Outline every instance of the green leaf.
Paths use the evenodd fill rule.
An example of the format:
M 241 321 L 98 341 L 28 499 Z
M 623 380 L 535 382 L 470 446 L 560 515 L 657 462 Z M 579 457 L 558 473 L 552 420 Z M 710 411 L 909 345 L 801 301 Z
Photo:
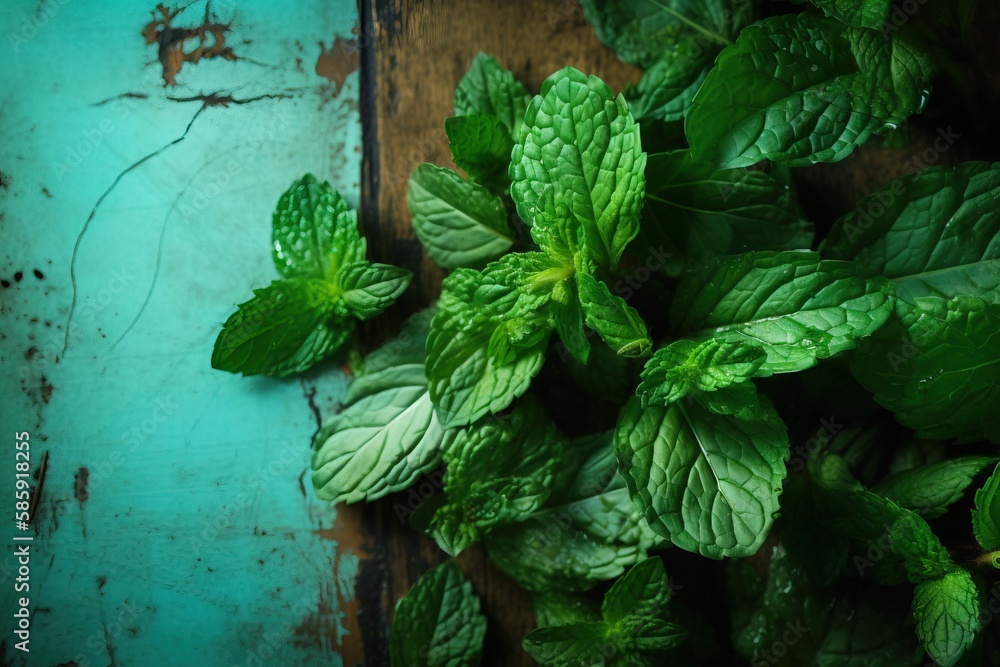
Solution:
M 511 151 L 514 143 L 509 130 L 497 117 L 485 114 L 470 114 L 472 115 L 451 117 L 445 120 L 445 128 L 453 161 L 468 174 L 471 179 L 487 188 L 495 194 L 502 194 L 508 191 L 510 183 L 508 172 Z
M 946 513 L 949 506 L 961 498 L 964 491 L 984 468 L 996 462 L 996 458 L 973 456 L 968 456 L 927 464 L 892 475 L 872 487 L 872 491 L 890 499 L 902 506 L 915 511 L 927 519 L 935 518 Z
M 534 225 L 544 204 L 554 201 L 564 203 L 585 230 L 588 247 L 600 265 L 616 268 L 624 248 L 637 235 L 644 194 L 643 173 L 646 157 L 641 148 L 639 129 L 622 97 L 615 98 L 607 85 L 597 78 L 568 67 L 550 76 L 542 85 L 541 94 L 531 101 L 511 156 L 511 193 L 521 219 Z
M 643 370 L 641 383 L 635 394 L 641 398 L 643 407 L 647 407 L 651 404 L 669 405 L 694 391 L 711 391 L 750 380 L 766 359 L 766 354 L 759 348 L 709 339 L 700 343 L 687 340 L 676 341 L 656 351 Z
M 979 592 L 970 574 L 964 570 L 955 568 L 944 575 L 919 584 L 914 591 L 913 612 L 918 637 L 927 653 L 942 667 L 952 667 L 972 642 L 979 628 L 980 598 Z
M 568 594 L 557 590 L 537 593 L 532 597 L 537 626 L 542 627 L 562 626 L 596 621 L 600 619 L 600 610 L 596 603 L 583 595 L 575 594 Z
M 646 171 L 647 191 L 644 234 L 680 249 L 688 262 L 696 263 L 710 256 L 739 253 L 751 250 L 787 250 L 808 249 L 812 243 L 813 227 L 806 219 L 791 189 L 763 171 L 744 169 L 717 170 L 709 164 L 695 162 L 688 150 L 649 155 Z
M 986 551 L 995 551 L 1000 549 L 1000 492 L 1000 465 L 993 472 L 982 488 L 975 493 L 975 506 L 972 512 L 972 522 L 977 541 Z
M 338 268 L 352 262 L 364 260 L 366 252 L 366 242 L 360 235 L 357 223 L 357 213 L 328 182 L 319 183 L 313 175 L 308 174 L 295 182 L 280 198 L 273 215 L 272 237 L 274 265 L 284 278 L 331 278 Z
M 568 279 L 556 284 L 552 294 L 552 312 L 555 328 L 559 336 L 563 348 L 578 361 L 583 364 L 587 363 L 590 356 L 590 344 L 584 326 L 585 316 L 577 290 L 577 281 Z
M 892 0 L 810 0 L 813 4 L 822 10 L 824 14 L 852 26 L 857 27 L 880 29 L 887 21 L 892 4 Z
M 428 323 L 424 319 L 422 328 L 406 328 L 398 340 L 389 343 L 365 359 L 372 370 L 356 380 L 348 392 L 343 410 L 325 422 L 316 436 L 312 479 L 318 497 L 325 500 L 350 503 L 373 500 L 409 487 L 420 475 L 437 467 L 454 434 L 443 429 L 437 419 L 427 389 L 422 350 Z M 403 350 L 416 347 L 421 351 L 418 358 L 412 361 Z M 394 359 L 385 356 L 395 352 Z
M 338 311 L 335 286 L 323 280 L 302 278 L 276 281 L 267 287 L 255 290 L 253 299 L 239 305 L 238 310 L 227 319 L 215 343 L 212 358 L 212 368 L 247 375 L 262 374 L 281 377 L 306 370 L 336 351 L 353 332 L 354 322 Z
M 460 431 L 444 455 L 446 466 L 444 481 L 447 503 L 439 507 L 427 524 L 427 530 L 445 551 L 454 556 L 463 549 L 472 545 L 497 526 L 519 522 L 525 519 L 545 502 L 550 493 L 556 466 L 562 452 L 562 439 L 540 409 L 530 403 L 519 405 L 509 417 L 481 421 L 464 431 Z
M 954 567 L 949 554 L 923 518 L 908 510 L 902 510 L 901 516 L 894 522 L 889 531 L 889 535 L 892 551 L 903 558 L 905 567 L 911 582 L 919 583 L 932 578 L 942 576 Z
M 757 2 L 743 0 L 581 0 L 586 20 L 593 25 L 599 39 L 613 50 L 624 61 L 645 68 L 650 67 L 663 53 L 675 48 L 685 40 L 695 40 L 706 49 L 728 44 L 743 27 L 753 21 Z
M 398 603 L 393 617 L 389 646 L 391 667 L 474 667 L 479 664 L 487 623 L 471 585 L 453 562 L 447 562 L 424 574 Z
M 556 468 L 551 496 L 544 508 L 536 512 L 524 523 L 495 530 L 487 539 L 488 554 L 498 567 L 527 589 L 533 591 L 561 590 L 566 591 L 588 590 L 598 582 L 620 576 L 624 568 L 646 558 L 646 550 L 656 546 L 663 540 L 652 531 L 633 505 L 622 477 L 616 473 L 617 465 L 609 433 L 574 440 L 564 446 L 562 456 Z
M 641 357 L 649 355 L 652 348 L 652 342 L 648 335 L 645 324 L 639 314 L 620 297 L 611 293 L 606 284 L 587 274 L 581 273 L 577 275 L 579 296 L 588 327 L 597 332 L 606 343 L 619 355 L 627 357 Z
M 695 95 L 707 76 L 721 48 L 706 48 L 696 39 L 692 38 L 679 43 L 675 48 L 665 51 L 653 65 L 643 73 L 635 92 L 636 97 L 628 101 L 635 119 L 641 123 L 648 120 L 671 122 L 682 120 L 693 100 Z
M 975 296 L 1000 305 L 1000 212 L 994 203 L 1000 195 L 1000 163 L 970 162 L 951 167 L 934 167 L 891 181 L 872 195 L 860 201 L 855 210 L 838 220 L 821 249 L 825 257 L 854 260 L 892 280 L 899 298 L 913 304 L 918 297 L 931 296 L 950 298 L 960 295 Z
M 838 21 L 809 14 L 773 16 L 742 31 L 735 45 L 725 48 L 697 94 L 685 119 L 685 128 L 694 159 L 727 168 L 747 167 L 766 159 L 794 166 L 841 160 L 874 135 L 888 133 L 922 107 L 929 90 L 931 70 L 927 56 L 894 34 L 887 39 L 880 31 L 848 27 Z
M 408 270 L 390 265 L 360 261 L 343 266 L 337 271 L 336 280 L 338 288 L 342 291 L 340 298 L 350 314 L 359 319 L 365 320 L 378 315 L 395 302 L 408 286 L 412 278 L 412 273 Z
M 551 298 L 551 292 L 544 289 L 548 284 L 550 271 L 559 269 L 542 253 L 523 253 L 507 256 L 486 266 L 482 272 L 460 268 L 445 279 L 437 313 L 427 343 L 427 373 L 431 396 L 442 422 L 446 428 L 470 423 L 489 413 L 499 412 L 527 390 L 532 378 L 541 370 L 551 329 L 551 323 L 540 314 Z
M 893 304 L 891 284 L 853 263 L 821 260 L 815 252 L 758 252 L 720 259 L 686 276 L 680 283 L 669 316 L 678 335 L 696 340 L 715 339 L 726 342 L 753 345 L 767 352 L 767 359 L 757 372 L 758 376 L 797 371 L 812 367 L 819 360 L 856 347 L 858 339 L 872 334 L 888 319 Z
M 686 633 L 683 629 L 659 617 L 669 598 L 669 583 L 660 558 L 654 557 L 638 563 L 615 583 L 605 596 L 601 609 L 603 621 L 578 623 L 556 627 L 542 627 L 529 634 L 523 642 L 525 650 L 542 665 L 570 666 L 583 664 L 592 665 L 653 665 L 652 658 L 684 640 Z
M 733 412 L 746 408 L 741 414 L 718 414 L 698 400 L 674 402 L 667 407 L 652 405 L 644 410 L 638 397 L 631 399 L 620 414 L 615 436 L 616 453 L 633 501 L 655 531 L 669 538 L 675 546 L 713 558 L 750 555 L 756 552 L 766 538 L 776 511 L 788 450 L 788 441 L 784 426 L 766 398 L 762 396 L 754 406 L 729 406 Z
M 503 255 L 513 245 L 513 236 L 508 224 L 507 214 L 501 199 L 491 194 L 482 186 L 466 181 L 450 170 L 425 163 L 417 167 L 411 175 L 407 192 L 407 203 L 411 213 L 414 231 L 435 263 L 446 269 L 477 266 Z
M 454 92 L 454 109 L 456 117 L 474 114 L 486 114 L 496 117 L 508 130 L 512 138 L 515 140 L 531 95 L 510 71 L 504 68 L 493 58 L 481 52 L 473 60 L 467 72 L 459 82 Z
M 550 666 L 569 667 L 573 665 L 604 665 L 613 652 L 606 644 L 607 624 L 603 622 L 591 622 L 559 627 L 538 628 L 523 639 L 523 647 L 539 665 Z
M 660 613 L 669 600 L 670 595 L 669 582 L 660 557 L 652 557 L 633 566 L 627 573 L 617 580 L 605 596 L 601 608 L 602 616 L 607 623 L 614 625 L 632 615 L 645 616 L 654 616 Z
M 829 585 L 837 579 L 848 559 L 849 545 L 847 540 L 827 529 L 824 523 L 823 503 L 826 489 L 814 482 L 812 474 L 805 472 L 791 477 L 785 481 L 782 497 L 782 509 L 779 526 L 781 530 L 782 542 L 787 550 L 791 562 L 803 569 L 810 583 L 819 586 Z
M 860 347 L 851 367 L 860 384 L 875 394 L 876 402 L 894 413 L 900 422 L 916 431 L 917 437 L 936 439 L 958 438 L 963 441 L 989 440 L 995 443 L 1000 442 L 1000 412 L 994 409 L 1000 400 L 1000 385 L 995 381 L 1000 364 L 1000 337 L 995 335 L 1000 327 L 1000 304 L 992 304 L 975 297 L 957 296 L 949 300 L 938 297 L 919 297 L 913 306 L 902 300 L 897 302 L 897 317 Z

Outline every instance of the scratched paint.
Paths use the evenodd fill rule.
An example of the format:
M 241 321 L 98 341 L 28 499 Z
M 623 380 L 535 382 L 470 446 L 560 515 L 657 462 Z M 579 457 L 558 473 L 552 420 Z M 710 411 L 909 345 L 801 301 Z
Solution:
M 239 378 L 209 368 L 215 334 L 234 306 L 276 276 L 269 257 L 270 210 L 284 187 L 307 170 L 325 177 L 353 203 L 358 202 L 361 152 L 356 63 L 351 48 L 357 16 L 355 0 L 214 2 L 209 13 L 201 0 L 168 17 L 172 28 L 190 31 L 184 43 L 159 36 L 168 16 L 136 0 L 87 3 L 68 0 L 18 0 L 0 3 L 0 115 L 6 135 L 0 146 L 0 421 L 3 433 L 31 432 L 33 468 L 49 452 L 43 496 L 33 523 L 31 658 L 13 649 L 7 612 L 14 572 L 9 530 L 0 531 L 4 549 L 0 572 L 4 665 L 342 665 L 337 649 L 346 642 L 343 605 L 351 602 L 359 559 L 328 539 L 336 512 L 313 498 L 307 470 L 317 411 L 329 414 L 343 397 L 348 380 L 331 365 L 298 379 Z M 3 445 L 0 489 L 10 488 L 14 448 Z

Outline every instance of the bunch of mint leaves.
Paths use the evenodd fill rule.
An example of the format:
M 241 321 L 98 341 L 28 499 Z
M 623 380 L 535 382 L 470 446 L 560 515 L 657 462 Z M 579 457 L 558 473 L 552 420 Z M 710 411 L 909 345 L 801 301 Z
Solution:
M 498 568 L 531 594 L 538 628 L 524 638 L 523 649 L 541 665 L 725 664 L 859 666 L 1000 665 L 1000 630 L 991 622 L 1000 608 L 1000 466 L 1000 164 L 976 162 L 930 167 L 892 181 L 862 200 L 819 239 L 796 198 L 792 169 L 843 160 L 867 141 L 905 142 L 906 120 L 925 109 L 935 77 L 959 75 L 958 57 L 975 15 L 975 1 L 924 0 L 916 13 L 884 0 L 817 0 L 765 18 L 756 0 L 581 0 L 582 9 L 602 41 L 644 72 L 637 85 L 617 96 L 599 79 L 568 67 L 547 78 L 536 96 L 489 55 L 478 55 L 454 92 L 454 116 L 444 121 L 452 158 L 461 171 L 423 163 L 410 176 L 407 197 L 414 231 L 432 260 L 448 271 L 437 303 L 411 317 L 398 336 L 360 361 L 342 409 L 327 419 L 314 440 L 313 480 L 318 497 L 333 502 L 373 501 L 408 489 L 430 473 L 438 490 L 401 516 L 453 557 L 479 544 Z M 212 357 L 215 368 L 287 376 L 352 347 L 357 322 L 382 312 L 408 287 L 409 271 L 368 261 L 355 213 L 330 186 L 306 175 L 282 196 L 273 219 L 274 260 L 282 279 L 259 291 L 225 323 Z M 388 647 L 392 666 L 480 665 L 487 622 L 471 584 L 451 559 L 423 576 L 396 608 Z

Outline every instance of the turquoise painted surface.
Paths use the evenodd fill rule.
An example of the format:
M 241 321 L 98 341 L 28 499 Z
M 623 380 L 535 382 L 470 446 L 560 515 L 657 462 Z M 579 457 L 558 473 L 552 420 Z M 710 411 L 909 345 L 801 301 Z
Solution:
M 13 665 L 340 665 L 343 605 L 350 602 L 358 558 L 320 535 L 335 521 L 335 510 L 313 499 L 306 472 L 316 413 L 330 413 L 347 388 L 345 376 L 331 366 L 302 380 L 244 379 L 210 369 L 210 353 L 219 327 L 236 304 L 276 276 L 269 257 L 270 210 L 283 189 L 306 170 L 328 179 L 355 204 L 358 198 L 361 153 L 357 71 L 340 86 L 314 71 L 322 46 L 350 37 L 357 18 L 354 0 L 214 2 L 211 14 L 229 25 L 225 37 L 237 60 L 207 59 L 182 65 L 174 87 L 164 88 L 156 47 L 145 44 L 140 33 L 156 3 L 19 0 L 0 5 L 0 112 L 5 140 L 1 142 L 0 277 L 12 285 L 0 291 L 0 339 L 3 508 L 10 521 L 0 534 L 4 547 L 0 578 L 5 658 Z M 32 535 L 30 655 L 15 650 L 9 611 L 14 608 L 13 439 L 16 431 L 30 431 L 33 470 L 46 450 L 50 461 Z M 196 1 L 172 21 L 176 27 L 202 23 L 206 6 Z M 229 105 L 210 103 L 231 95 Z

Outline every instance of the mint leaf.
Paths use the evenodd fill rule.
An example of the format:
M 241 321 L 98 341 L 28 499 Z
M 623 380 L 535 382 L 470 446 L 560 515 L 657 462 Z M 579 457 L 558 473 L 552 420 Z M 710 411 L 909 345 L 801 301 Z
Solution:
M 582 0 L 581 4 L 587 21 L 593 25 L 599 39 L 610 48 L 624 61 L 645 68 L 650 67 L 660 55 L 673 49 L 683 40 L 695 39 L 707 49 L 714 45 L 721 46 L 728 44 L 743 27 L 754 20 L 755 3 L 742 0 Z
M 479 664 L 487 623 L 471 585 L 453 562 L 447 562 L 423 575 L 397 604 L 390 634 L 389 652 L 392 667 L 474 667 Z
M 444 478 L 444 488 L 447 499 L 426 522 L 426 531 L 437 540 L 442 549 L 452 555 L 477 542 L 495 527 L 524 520 L 548 498 L 553 481 L 554 469 L 561 455 L 562 442 L 560 437 L 540 409 L 530 403 L 517 407 L 509 417 L 483 421 L 458 434 L 445 453 L 446 472 Z
M 459 82 L 454 92 L 454 109 L 456 117 L 474 114 L 486 114 L 496 117 L 508 130 L 515 140 L 531 95 L 510 71 L 504 68 L 493 58 L 481 52 L 474 59 L 467 72 Z
M 856 347 L 858 339 L 872 334 L 887 320 L 893 305 L 891 284 L 853 263 L 821 260 L 815 252 L 758 252 L 720 259 L 685 276 L 678 289 L 669 314 L 677 334 L 694 340 L 715 339 L 726 342 L 757 346 L 767 352 L 767 359 L 757 372 L 758 376 L 803 370 L 814 365 L 819 360 Z
M 273 260 L 278 271 L 284 278 L 331 278 L 338 268 L 352 262 L 364 260 L 366 252 L 366 242 L 359 234 L 356 211 L 327 182 L 319 183 L 313 175 L 309 174 L 294 182 L 280 198 L 273 215 Z
M 995 334 L 1000 326 L 1000 304 L 991 304 L 977 297 L 957 296 L 949 300 L 937 297 L 919 297 L 913 307 L 901 299 L 897 304 L 897 317 L 862 345 L 851 366 L 856 377 L 865 388 L 875 393 L 875 400 L 896 415 L 900 422 L 916 431 L 920 438 L 944 439 L 956 437 L 963 441 L 987 439 L 995 443 L 1000 442 L 1000 413 L 993 409 L 1000 397 L 1000 386 L 995 381 L 997 370 L 1000 366 L 1000 339 Z
M 592 622 L 600 619 L 600 610 L 596 603 L 583 595 L 575 594 L 569 594 L 556 590 L 535 594 L 532 598 L 534 611 L 538 627 L 552 627 Z
M 457 166 L 466 172 L 472 180 L 482 185 L 495 194 L 501 194 L 508 191 L 510 183 L 508 172 L 511 150 L 514 144 L 508 129 L 497 117 L 485 114 L 470 114 L 472 115 L 451 117 L 445 120 L 445 128 L 449 141 L 449 147 L 453 160 Z
M 824 14 L 852 26 L 877 29 L 882 28 L 888 18 L 892 4 L 892 0 L 810 0 L 813 4 L 822 10 Z
M 966 649 L 970 646 L 979 627 L 980 599 L 979 592 L 970 574 L 964 570 L 955 568 L 942 576 L 919 584 L 914 591 L 913 612 L 918 637 L 927 653 L 942 667 L 950 667 L 956 663 Z
M 572 624 L 559 627 L 539 628 L 525 638 L 523 646 L 539 664 L 563 666 L 586 664 L 627 665 L 653 665 L 653 658 L 682 641 L 687 634 L 683 629 L 659 617 L 669 598 L 668 580 L 661 560 L 655 557 L 638 563 L 616 582 L 605 596 L 601 609 L 603 621 Z
M 901 516 L 894 522 L 889 531 L 892 551 L 903 558 L 905 567 L 911 582 L 919 583 L 931 578 L 942 576 L 954 567 L 948 552 L 931 530 L 927 523 L 918 515 L 908 510 L 902 510 Z
M 530 591 L 562 590 L 569 591 L 587 590 L 598 582 L 619 576 L 625 568 L 646 557 L 646 550 L 657 546 L 662 540 L 638 513 L 630 498 L 623 477 L 616 473 L 617 465 L 609 433 L 574 439 L 563 447 L 563 454 L 556 466 L 551 494 L 547 504 L 523 523 L 498 529 L 487 538 L 488 554 L 497 566 Z
M 873 486 L 872 491 L 890 499 L 902 506 L 915 511 L 927 519 L 935 518 L 946 513 L 949 506 L 961 498 L 964 491 L 984 468 L 996 462 L 996 458 L 969 456 L 931 463 L 901 472 L 886 478 Z
M 749 380 L 766 360 L 766 354 L 759 348 L 709 339 L 700 343 L 687 340 L 676 341 L 656 351 L 651 359 L 646 363 L 636 395 L 641 397 L 643 408 L 653 404 L 668 405 L 695 391 L 712 391 Z
M 681 249 L 687 261 L 695 263 L 710 256 L 739 253 L 748 250 L 787 250 L 808 249 L 812 243 L 813 229 L 796 201 L 792 190 L 765 172 L 747 169 L 716 170 L 712 165 L 695 162 L 688 150 L 649 155 L 646 169 L 647 197 L 644 232 L 649 238 Z
M 694 159 L 727 168 L 747 167 L 766 159 L 794 166 L 839 161 L 875 134 L 886 134 L 921 109 L 929 90 L 931 69 L 927 56 L 894 34 L 887 39 L 880 31 L 849 27 L 835 20 L 808 14 L 776 16 L 743 29 L 736 43 L 722 51 L 687 113 L 685 128 Z
M 407 203 L 411 213 L 414 231 L 433 260 L 443 268 L 474 267 L 499 257 L 511 247 L 513 239 L 502 200 L 488 192 L 484 187 L 464 180 L 457 174 L 447 169 L 423 163 L 411 173 L 407 193 Z
M 934 296 L 949 298 L 960 295 L 980 297 L 992 303 L 1000 303 L 1000 213 L 994 204 L 1000 193 L 1000 166 L 982 162 L 970 162 L 951 167 L 934 167 L 891 181 L 872 195 L 861 200 L 855 210 L 839 219 L 821 248 L 824 256 L 837 259 L 852 259 L 892 280 L 899 298 L 911 304 L 919 297 Z
M 620 297 L 612 294 L 606 284 L 585 273 L 578 273 L 577 278 L 580 301 L 588 327 L 597 332 L 606 343 L 619 355 L 627 357 L 644 357 L 651 352 L 652 342 L 648 335 L 645 324 L 639 314 Z
M 316 436 L 312 467 L 312 477 L 317 496 L 324 500 L 349 503 L 373 500 L 409 487 L 422 474 L 436 468 L 454 433 L 445 431 L 437 420 L 428 392 L 423 363 L 423 345 L 429 323 L 424 317 L 423 325 L 408 326 L 400 337 L 366 357 L 366 365 L 373 370 L 354 381 L 346 396 L 343 409 L 325 422 Z
M 691 401 L 677 401 L 666 407 L 653 405 L 643 410 L 639 398 L 632 398 L 621 411 L 615 435 L 615 448 L 632 500 L 656 532 L 669 538 L 675 546 L 712 558 L 753 555 L 765 540 L 778 507 L 778 496 L 788 454 L 788 438 L 783 424 L 764 396 L 753 406 L 727 405 L 734 413 L 745 407 L 741 414 L 721 414 L 702 404 L 697 396 Z
M 596 77 L 589 77 L 570 67 L 553 74 L 542 85 L 541 94 L 531 101 L 511 156 L 511 193 L 521 219 L 533 225 L 546 202 L 545 193 L 550 190 L 549 201 L 563 202 L 584 228 L 589 249 L 600 265 L 616 268 L 624 248 L 637 235 L 644 193 L 643 173 L 646 157 L 641 148 L 639 129 L 621 96 L 615 98 L 609 87 Z
M 590 356 L 590 344 L 584 327 L 585 317 L 577 289 L 577 281 L 567 279 L 556 284 L 552 292 L 552 314 L 555 328 L 566 351 L 582 364 L 586 364 Z
M 305 370 L 327 357 L 343 345 L 354 329 L 354 323 L 338 309 L 335 287 L 324 280 L 299 278 L 273 282 L 269 287 L 255 290 L 253 299 L 239 305 L 238 310 L 227 319 L 215 343 L 212 358 L 212 368 L 247 375 L 263 374 L 280 377 Z
M 551 292 L 546 290 L 550 271 L 559 269 L 542 253 L 524 253 L 506 256 L 486 266 L 482 272 L 460 268 L 445 279 L 437 313 L 427 343 L 427 373 L 431 396 L 443 425 L 448 428 L 472 422 L 487 414 L 501 411 L 526 391 L 532 379 L 541 368 L 552 328 L 550 322 L 539 312 L 551 299 Z
M 338 270 L 335 278 L 338 288 L 342 290 L 340 297 L 348 312 L 359 319 L 366 320 L 379 314 L 395 302 L 408 286 L 412 278 L 412 272 L 390 265 L 360 261 L 343 266 Z
M 696 39 L 688 39 L 678 44 L 676 48 L 666 50 L 652 66 L 644 72 L 635 91 L 635 97 L 629 100 L 630 107 L 637 121 L 641 122 L 649 120 L 672 122 L 683 119 L 696 93 L 704 81 L 721 46 L 716 49 L 706 48 Z
M 976 538 L 982 548 L 988 551 L 995 551 L 1000 549 L 1000 465 L 993 472 L 982 488 L 975 493 L 975 506 L 972 512 L 972 522 Z

